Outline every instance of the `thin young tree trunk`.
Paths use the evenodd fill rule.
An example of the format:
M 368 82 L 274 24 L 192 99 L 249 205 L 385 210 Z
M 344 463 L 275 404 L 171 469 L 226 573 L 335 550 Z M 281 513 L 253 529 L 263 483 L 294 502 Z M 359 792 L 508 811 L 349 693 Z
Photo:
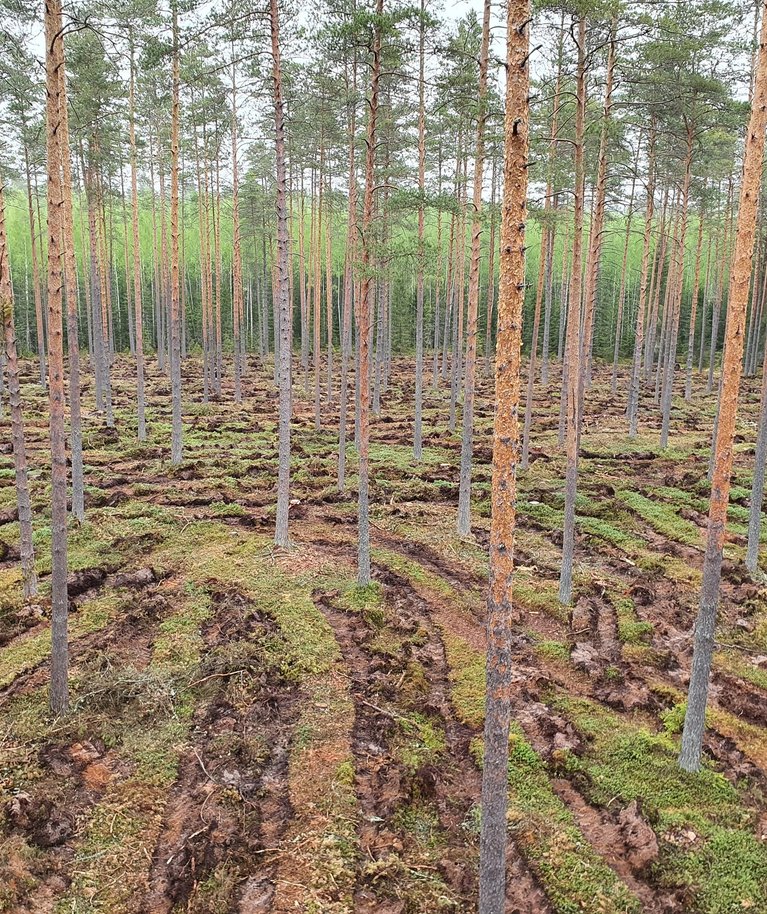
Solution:
M 416 304 L 415 406 L 413 451 L 414 459 L 420 461 L 422 457 L 423 368 L 424 275 L 425 271 L 425 89 L 425 0 L 420 1 L 419 38 L 419 104 L 418 127 L 418 186 L 419 194 L 418 217 L 418 255 Z
M 765 238 L 763 233 L 759 238 L 755 260 L 755 266 L 752 279 L 751 306 L 749 318 L 749 326 L 746 341 L 746 348 L 744 364 L 744 372 L 746 377 L 752 377 L 756 372 L 757 353 L 761 329 L 763 297 L 762 292 L 763 287 L 762 278 L 764 274 L 765 256 Z M 759 225 L 764 224 L 764 201 L 762 197 L 760 204 Z
M 543 301 L 544 287 L 549 244 L 549 228 L 544 221 L 541 232 L 541 241 L 539 254 L 538 273 L 529 359 L 524 422 L 523 431 L 521 469 L 526 470 L 529 464 L 529 442 L 532 414 L 532 406 L 538 339 L 540 326 L 541 308 Z
M 459 391 L 463 374 L 464 305 L 465 295 L 466 230 L 468 153 L 463 160 L 463 175 L 460 186 L 460 213 L 458 221 L 457 249 L 458 265 L 453 326 L 453 358 L 451 366 L 451 390 L 449 416 L 449 431 L 455 433 Z
M 321 427 L 321 291 L 321 247 L 323 220 L 322 215 L 324 164 L 324 135 L 321 139 L 320 158 L 318 179 L 318 192 L 316 229 L 313 234 L 314 243 L 313 247 L 314 269 L 313 306 L 314 319 L 313 332 L 314 403 L 315 427 L 318 431 Z
M 558 335 L 557 360 L 562 363 L 564 355 L 564 345 L 568 303 L 569 303 L 569 285 L 568 278 L 570 271 L 571 248 L 569 241 L 569 221 L 566 221 L 563 242 L 561 272 Z M 564 442 L 560 441 L 560 445 Z
M 434 313 L 433 342 L 432 373 L 432 387 L 436 390 L 439 379 L 439 361 L 441 317 L 441 279 L 443 267 L 442 222 L 442 211 L 440 207 L 437 211 L 437 236 L 436 267 L 434 281 Z M 440 139 L 438 154 L 437 194 L 441 197 L 442 189 L 442 144 Z
M 48 321 L 49 421 L 52 466 L 51 473 L 52 508 L 51 521 L 52 538 L 51 603 L 51 672 L 50 705 L 54 714 L 61 714 L 68 709 L 68 600 L 67 577 L 67 472 L 64 406 L 63 320 L 62 311 L 63 287 L 61 237 L 63 202 L 60 168 L 62 155 L 65 151 L 60 148 L 61 130 L 61 106 L 60 99 L 62 79 L 60 71 L 63 66 L 63 30 L 60 0 L 45 0 L 46 80 L 47 97 L 46 111 L 48 245 Z
M 695 342 L 695 332 L 700 284 L 702 253 L 702 247 L 704 231 L 704 211 L 702 207 L 699 216 L 698 237 L 696 246 L 695 267 L 688 338 L 688 347 L 685 378 L 685 390 L 684 397 L 686 401 L 690 401 L 691 397 L 692 373 Z
M 137 433 L 139 442 L 146 440 L 145 392 L 142 295 L 142 284 L 140 254 L 139 215 L 139 207 L 137 183 L 137 154 L 135 124 L 135 65 L 133 40 L 131 35 L 130 54 L 129 121 L 129 134 L 131 150 L 131 202 L 132 224 L 134 316 L 135 348 L 137 392 Z
M 655 180 L 655 153 L 656 131 L 655 123 L 651 120 L 648 142 L 648 175 L 643 248 L 636 319 L 634 352 L 629 384 L 627 414 L 629 425 L 629 436 L 633 438 L 637 432 L 640 381 L 646 319 L 646 311 L 648 283 L 651 266 L 650 249 L 651 249 L 654 208 Z
M 491 373 L 492 349 L 492 332 L 495 298 L 495 266 L 496 224 L 495 214 L 496 204 L 497 164 L 495 154 L 492 159 L 491 194 L 490 200 L 489 229 L 488 272 L 486 329 L 484 356 L 485 360 L 485 374 L 489 377 Z
M 369 585 L 371 578 L 370 557 L 369 510 L 369 442 L 370 386 L 370 315 L 373 284 L 371 275 L 376 133 L 379 102 L 379 89 L 381 69 L 383 0 L 376 0 L 376 18 L 373 30 L 371 53 L 371 75 L 366 142 L 365 183 L 361 229 L 361 288 L 357 306 L 357 319 L 359 354 L 359 485 L 358 526 L 358 583 L 363 586 Z
M 332 212 L 331 208 L 332 194 L 332 180 L 329 174 L 328 180 L 326 226 L 325 233 L 325 281 L 326 303 L 327 375 L 327 402 L 331 403 L 333 399 L 333 388 L 332 384 L 333 370 L 333 294 L 332 271 Z
M 564 10 L 561 15 L 558 49 L 557 76 L 552 104 L 551 127 L 551 138 L 549 144 L 546 195 L 544 210 L 551 209 L 556 213 L 559 205 L 559 194 L 554 192 L 556 161 L 558 146 L 559 116 L 564 56 Z M 546 223 L 548 227 L 548 244 L 546 250 L 544 323 L 542 344 L 541 379 L 543 386 L 547 387 L 549 382 L 550 334 L 553 297 L 553 268 L 556 228 L 556 224 L 552 219 Z
M 665 189 L 660 221 L 659 242 L 654 253 L 653 271 L 651 275 L 650 291 L 648 296 L 649 308 L 645 337 L 643 373 L 645 383 L 649 382 L 650 376 L 654 363 L 654 354 L 662 279 L 665 262 L 668 236 L 666 219 L 668 210 L 669 186 Z
M 379 281 L 377 289 L 375 313 L 375 346 L 372 370 L 373 374 L 373 416 L 379 416 L 381 412 L 381 385 L 382 353 L 384 338 L 384 317 L 386 301 L 386 287 L 385 282 Z
M 61 81 L 59 100 L 61 105 L 59 146 L 61 155 L 63 218 L 63 248 L 66 284 L 67 316 L 67 339 L 69 366 L 69 385 L 72 495 L 71 502 L 72 514 L 80 524 L 85 520 L 80 367 L 78 313 L 77 269 L 75 253 L 72 189 L 72 175 L 69 140 L 68 111 L 64 54 L 62 45 L 59 75 Z
M 455 292 L 454 264 L 455 260 L 455 241 L 457 217 L 454 211 L 451 216 L 448 246 L 446 277 L 446 299 L 444 321 L 442 337 L 441 380 L 445 380 L 447 376 L 449 337 L 454 308 Z M 458 177 L 456 173 L 456 187 L 455 191 L 457 199 L 457 185 Z
M 583 308 L 584 312 L 579 399 L 579 421 L 583 411 L 583 400 L 584 390 L 591 387 L 594 322 L 597 292 L 597 286 L 603 241 L 607 180 L 607 163 L 612 103 L 613 79 L 614 75 L 617 21 L 614 16 L 611 22 L 607 64 L 607 77 L 602 120 L 594 206 L 589 249 L 587 260 Z
M 171 259 L 170 360 L 172 407 L 172 424 L 171 463 L 176 466 L 182 462 L 181 363 L 180 342 L 180 285 L 179 262 L 179 186 L 180 58 L 177 5 L 176 0 L 172 0 L 173 37 L 171 130 L 171 190 L 170 213 Z
M 762 3 L 763 16 L 751 114 L 746 140 L 733 262 L 730 278 L 724 351 L 707 536 L 699 612 L 694 631 L 694 647 L 679 765 L 685 771 L 697 771 L 700 765 L 714 638 L 733 459 L 733 443 L 742 363 L 746 310 L 750 284 L 759 193 L 767 125 L 767 3 Z
M 341 343 L 341 368 L 339 414 L 339 435 L 338 490 L 343 493 L 346 483 L 346 442 L 347 438 L 348 382 L 349 359 L 351 347 L 351 333 L 354 280 L 353 272 L 356 249 L 357 188 L 356 177 L 356 150 L 355 146 L 356 124 L 356 105 L 355 100 L 357 77 L 357 59 L 355 51 L 353 59 L 351 85 L 347 84 L 347 98 L 348 186 L 347 235 L 344 272 L 342 338 Z
M 211 205 L 213 216 L 215 283 L 215 343 L 216 347 L 215 360 L 216 367 L 215 388 L 217 396 L 221 395 L 222 389 L 223 367 L 222 299 L 222 262 L 221 237 L 221 204 L 220 181 L 220 161 L 217 149 L 215 167 L 215 195 L 212 194 L 212 201 Z M 213 185 L 213 174 L 211 174 L 211 185 Z
M 236 66 L 234 60 L 234 41 L 232 41 L 232 110 L 231 125 L 232 147 L 232 211 L 233 233 L 232 269 L 233 299 L 233 334 L 234 356 L 234 392 L 235 402 L 239 404 L 242 400 L 242 378 L 243 368 L 241 332 L 243 313 L 243 287 L 241 241 L 239 206 L 239 183 L 237 137 L 237 95 Z
M 19 371 L 13 308 L 13 294 L 5 219 L 4 187 L 0 182 L 0 315 L 3 325 L 4 353 L 10 411 L 11 433 L 20 536 L 19 545 L 24 597 L 29 598 L 36 595 L 38 586 L 32 535 L 32 520 L 24 430 L 19 379 Z
M 275 545 L 282 547 L 289 547 L 288 519 L 290 492 L 290 431 L 291 409 L 291 318 L 289 297 L 288 260 L 288 225 L 286 193 L 285 122 L 280 51 L 278 0 L 270 0 L 270 27 L 272 58 L 273 99 L 275 118 L 275 147 L 277 238 L 277 289 L 280 345 L 279 350 L 279 410 L 277 507 L 275 533 Z
M 496 412 L 494 428 L 490 566 L 487 615 L 486 699 L 481 809 L 479 892 L 479 914 L 504 914 L 506 907 L 506 864 L 509 737 L 511 713 L 510 696 L 512 677 L 512 630 L 520 615 L 512 603 L 514 540 L 516 520 L 516 468 L 519 452 L 520 347 L 525 280 L 525 237 L 528 152 L 528 48 L 529 0 L 508 0 L 507 27 L 507 70 L 504 181 L 496 370 Z
M 764 493 L 765 471 L 765 463 L 767 459 L 767 346 L 765 352 L 762 370 L 760 409 L 750 503 L 747 546 L 745 564 L 752 576 L 756 575 L 758 568 L 758 560 L 762 520 L 762 505 Z
M 308 309 L 305 252 L 305 205 L 304 172 L 302 167 L 300 182 L 300 201 L 298 223 L 299 264 L 299 295 L 301 330 L 301 364 L 304 376 L 304 384 L 305 390 L 308 394 L 309 345 L 308 336 Z
M 615 331 L 612 374 L 611 381 L 611 390 L 613 394 L 617 394 L 617 381 L 618 361 L 623 328 L 623 324 L 627 278 L 627 266 L 628 254 L 634 210 L 634 206 L 639 154 L 641 146 L 641 131 L 640 131 L 634 164 L 626 223 L 626 228 L 621 266 L 620 281 L 620 288 L 618 298 L 618 308 Z
M 694 136 L 692 124 L 688 124 L 687 137 L 687 153 L 685 157 L 684 179 L 681 205 L 682 211 L 681 226 L 675 248 L 676 258 L 674 273 L 674 294 L 671 304 L 671 311 L 669 323 L 669 332 L 668 351 L 665 365 L 662 400 L 662 415 L 661 448 L 667 447 L 668 442 L 679 325 L 684 282 L 684 263 L 687 231 L 689 218 L 689 198 L 693 153 L 693 142 Z
M 31 253 L 33 276 L 33 292 L 34 296 L 40 383 L 44 386 L 47 382 L 47 375 L 45 349 L 45 336 L 42 299 L 36 223 L 34 211 L 30 160 L 28 146 L 24 143 L 24 154 L 27 190 L 28 212 L 30 225 Z
M 567 604 L 571 603 L 575 529 L 575 503 L 577 491 L 579 429 L 581 396 L 579 331 L 581 325 L 582 253 L 585 183 L 586 46 L 586 20 L 582 15 L 578 22 L 577 53 L 578 57 L 576 83 L 574 222 L 574 231 L 572 251 L 572 268 L 567 326 L 567 342 L 564 386 L 567 398 L 566 428 L 565 432 L 566 464 L 565 507 L 563 530 L 563 548 L 559 592 L 560 603 Z
M 765 302 L 767 301 L 767 238 L 765 238 L 765 247 L 764 266 L 762 272 L 762 277 L 759 294 L 759 305 L 756 322 L 751 360 L 751 377 L 755 374 L 758 361 L 761 339 L 764 321 Z
M 484 168 L 484 135 L 487 116 L 487 90 L 490 23 L 490 0 L 484 0 L 482 39 L 479 68 L 478 108 L 472 207 L 471 252 L 467 320 L 467 340 L 465 369 L 462 441 L 459 486 L 457 531 L 460 536 L 467 536 L 471 529 L 471 481 L 474 425 L 474 406 L 476 375 L 478 309 L 479 305 L 481 245 L 482 224 L 481 217 Z M 459 349 L 462 344 L 459 338 Z
M 720 258 L 716 281 L 715 300 L 712 315 L 709 364 L 707 390 L 709 394 L 713 391 L 715 362 L 718 343 L 720 320 L 723 296 L 723 283 L 728 261 L 730 217 L 732 213 L 733 182 L 731 177 L 729 181 L 724 227 L 721 242 Z
M 130 244 L 128 228 L 127 205 L 127 195 L 125 190 L 124 163 L 121 155 L 120 168 L 120 182 L 123 250 L 124 260 L 123 267 L 124 271 L 126 307 L 130 355 L 135 357 L 135 338 L 131 289 L 131 263 Z

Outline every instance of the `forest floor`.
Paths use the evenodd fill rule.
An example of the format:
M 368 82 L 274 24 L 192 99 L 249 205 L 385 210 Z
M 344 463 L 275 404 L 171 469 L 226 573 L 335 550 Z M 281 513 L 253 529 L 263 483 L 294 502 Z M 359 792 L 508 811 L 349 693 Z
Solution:
M 272 546 L 276 466 L 276 397 L 267 371 L 248 370 L 243 406 L 234 407 L 229 376 L 222 397 L 203 405 L 199 380 L 184 380 L 184 462 L 170 466 L 170 382 L 149 365 L 147 443 L 136 442 L 132 367 L 119 357 L 114 368 L 117 430 L 107 429 L 93 412 L 91 375 L 85 389 L 86 524 L 70 527 L 71 714 L 56 720 L 48 715 L 50 505 L 46 399 L 31 362 L 23 366 L 40 597 L 27 605 L 21 597 L 12 455 L 4 416 L 0 470 L 0 912 L 218 913 L 403 914 L 476 911 L 481 739 L 484 699 L 483 620 L 489 520 L 492 381 L 480 381 L 475 458 L 473 535 L 455 536 L 460 438 L 447 429 L 447 388 L 427 392 L 425 459 L 411 460 L 412 366 L 398 361 L 372 428 L 373 586 L 355 586 L 356 510 L 353 448 L 349 447 L 349 494 L 336 493 L 337 406 L 325 404 L 319 432 L 300 376 L 296 378 L 290 551 Z M 530 470 L 521 472 L 515 601 L 522 607 L 524 636 L 517 641 L 510 771 L 508 912 L 547 914 L 654 912 L 767 912 L 767 589 L 749 581 L 743 563 L 758 392 L 752 380 L 741 411 L 704 770 L 684 775 L 676 764 L 706 528 L 708 451 L 714 401 L 698 377 L 692 403 L 676 400 L 670 448 L 659 450 L 659 415 L 648 390 L 642 405 L 640 437 L 627 439 L 623 397 L 610 394 L 609 373 L 599 368 L 588 401 L 580 474 L 574 607 L 562 608 L 557 599 L 563 501 L 563 459 L 557 448 L 558 386 L 537 390 Z M 183 371 L 199 379 L 200 363 L 192 360 Z

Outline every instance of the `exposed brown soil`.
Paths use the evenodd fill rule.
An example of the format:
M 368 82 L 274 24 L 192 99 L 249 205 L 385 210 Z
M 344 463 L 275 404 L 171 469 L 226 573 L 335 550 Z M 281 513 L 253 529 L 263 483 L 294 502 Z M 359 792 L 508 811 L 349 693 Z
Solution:
M 202 914 L 225 902 L 242 914 L 270 911 L 274 891 L 274 855 L 291 812 L 287 794 L 288 759 L 292 732 L 297 710 L 295 689 L 274 670 L 245 663 L 243 669 L 229 670 L 226 656 L 218 658 L 214 648 L 242 642 L 257 647 L 260 638 L 275 631 L 274 624 L 236 593 L 215 594 L 216 615 L 203 633 L 209 653 L 197 683 L 204 696 L 195 713 L 192 728 L 192 742 L 180 761 L 178 777 L 166 806 L 162 831 L 154 850 L 147 891 L 142 908 L 148 914 L 169 914 L 176 906 Z M 209 899 L 199 895 L 200 886 L 211 873 L 222 868 L 234 873 L 228 898 Z

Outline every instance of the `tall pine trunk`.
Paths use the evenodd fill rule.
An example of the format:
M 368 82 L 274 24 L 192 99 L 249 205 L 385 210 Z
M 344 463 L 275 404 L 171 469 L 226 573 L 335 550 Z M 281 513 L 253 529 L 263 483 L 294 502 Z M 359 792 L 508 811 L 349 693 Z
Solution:
M 415 371 L 415 404 L 413 454 L 415 460 L 422 460 L 423 367 L 423 332 L 424 310 L 425 258 L 425 74 L 425 0 L 421 0 L 419 26 L 419 104 L 418 127 L 418 187 L 419 193 L 418 216 L 418 257 L 416 297 L 416 348 Z
M 139 226 L 139 207 L 137 183 L 137 155 L 135 125 L 135 67 L 133 42 L 131 37 L 130 58 L 129 127 L 131 166 L 131 206 L 133 271 L 134 275 L 133 294 L 137 398 L 137 433 L 139 442 L 146 439 L 144 357 L 143 330 L 142 291 Z
M 8 246 L 5 223 L 5 203 L 2 183 L 0 185 L 0 316 L 2 320 L 4 343 L 2 349 L 5 360 L 4 368 L 8 387 L 15 480 L 20 534 L 19 550 L 21 562 L 24 598 L 36 596 L 38 587 L 32 534 L 31 507 L 19 375 L 19 370 L 13 308 L 13 294 Z
M 567 604 L 571 603 L 575 531 L 575 506 L 577 487 L 581 394 L 581 352 L 580 341 L 582 280 L 582 248 L 584 213 L 585 177 L 586 54 L 586 21 L 582 15 L 578 21 L 575 134 L 574 231 L 572 249 L 572 259 L 563 384 L 566 400 L 565 435 L 566 459 L 565 504 L 562 561 L 559 590 L 560 603 Z
M 63 44 L 61 62 L 59 69 L 60 87 L 60 130 L 59 143 L 61 160 L 63 216 L 63 247 L 66 287 L 67 315 L 66 319 L 69 368 L 69 385 L 71 460 L 71 482 L 72 486 L 71 505 L 72 514 L 81 524 L 85 518 L 81 403 L 77 273 L 75 250 L 72 192 L 72 174 L 69 141 L 68 110 Z
M 279 353 L 275 353 L 275 359 L 279 359 L 278 381 L 279 385 L 278 476 L 275 544 L 284 548 L 289 545 L 288 520 L 290 489 L 290 451 L 292 330 L 289 295 L 288 232 L 285 139 L 285 120 L 280 53 L 280 42 L 278 0 L 270 0 L 270 25 L 272 60 L 273 98 L 275 121 L 276 214 L 277 218 L 277 298 L 279 329 Z
M 61 133 L 61 81 L 60 70 L 63 66 L 63 30 L 60 0 L 45 0 L 46 78 L 47 99 L 46 112 L 48 243 L 48 317 L 49 426 L 52 464 L 51 477 L 52 504 L 51 523 L 51 630 L 52 634 L 50 703 L 53 713 L 60 714 L 67 710 L 69 701 L 68 684 L 68 599 L 67 576 L 67 471 L 64 405 L 63 318 L 62 314 L 63 286 L 61 238 L 63 219 L 63 203 L 60 168 L 62 151 L 59 144 Z
M 471 250 L 467 320 L 467 343 L 465 369 L 462 441 L 459 486 L 457 531 L 460 536 L 468 536 L 471 528 L 471 480 L 474 424 L 474 407 L 476 372 L 478 308 L 479 307 L 481 242 L 482 224 L 481 220 L 484 155 L 484 136 L 487 117 L 487 94 L 490 18 L 490 0 L 484 0 L 484 7 L 479 72 L 477 131 L 476 138 L 472 205 Z M 459 338 L 459 351 L 462 342 Z
M 490 536 L 490 573 L 487 610 L 486 709 L 485 713 L 480 846 L 479 914 L 504 914 L 506 907 L 506 866 L 509 735 L 511 714 L 510 693 L 512 674 L 512 627 L 519 617 L 512 604 L 512 591 L 516 506 L 516 467 L 519 455 L 520 346 L 525 282 L 525 239 L 529 120 L 528 95 L 529 0 L 509 0 L 507 26 L 507 73 L 505 135 L 504 186 L 501 228 L 501 252 L 496 369 L 491 531 Z
M 371 44 L 371 75 L 366 138 L 365 183 L 361 229 L 361 286 L 357 304 L 357 333 L 359 352 L 358 374 L 359 442 L 358 543 L 358 583 L 363 586 L 369 585 L 371 578 L 370 554 L 369 505 L 370 370 L 371 314 L 374 286 L 371 274 L 372 263 L 376 131 L 379 105 L 379 89 L 381 69 L 383 0 L 376 0 L 376 11 Z
M 648 174 L 644 232 L 639 291 L 635 328 L 634 352 L 630 374 L 627 413 L 630 437 L 634 437 L 637 431 L 641 365 L 644 342 L 648 285 L 651 267 L 650 253 L 652 241 L 652 232 L 654 209 L 655 179 L 655 153 L 656 131 L 655 124 L 651 121 L 648 140 Z
M 736 414 L 741 376 L 746 312 L 750 285 L 759 193 L 767 123 L 767 3 L 763 3 L 759 54 L 755 77 L 751 114 L 746 139 L 733 263 L 730 277 L 726 329 L 711 491 L 708 528 L 699 612 L 694 631 L 694 649 L 679 764 L 685 771 L 697 771 L 700 765 L 711 664 L 713 655 L 716 615 L 719 597 L 723 551 L 731 478 Z
M 171 180 L 170 221 L 171 252 L 170 325 L 170 355 L 172 416 L 171 464 L 178 465 L 182 460 L 181 362 L 180 291 L 179 256 L 179 171 L 180 83 L 180 57 L 178 19 L 176 0 L 172 0 L 173 35 L 172 85 L 171 134 Z
M 341 358 L 339 416 L 338 488 L 341 493 L 345 490 L 346 480 L 346 446 L 347 442 L 348 382 L 349 361 L 351 350 L 351 333 L 353 300 L 357 205 L 356 160 L 355 138 L 356 130 L 356 103 L 355 98 L 357 75 L 357 61 L 355 52 L 353 63 L 351 84 L 347 81 L 348 202 L 347 221 L 347 241 L 344 268 L 342 329 L 341 334 Z

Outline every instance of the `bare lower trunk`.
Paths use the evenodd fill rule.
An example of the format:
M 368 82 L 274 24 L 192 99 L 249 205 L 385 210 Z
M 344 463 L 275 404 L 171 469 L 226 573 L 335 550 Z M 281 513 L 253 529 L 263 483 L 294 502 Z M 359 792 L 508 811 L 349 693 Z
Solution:
M 425 268 L 425 207 L 424 203 L 425 187 L 425 7 L 425 0 L 421 0 L 419 28 L 419 106 L 418 129 L 418 182 L 419 196 L 418 219 L 418 263 L 416 297 L 416 341 L 413 457 L 416 461 L 422 459 L 423 367 L 424 276 Z
M 177 466 L 182 460 L 181 362 L 179 243 L 179 126 L 180 57 L 176 1 L 172 1 L 174 47 L 172 68 L 171 159 L 171 191 L 170 214 L 171 253 L 170 363 L 172 400 L 172 426 L 171 463 Z
M 671 312 L 669 318 L 668 337 L 668 348 L 663 379 L 661 448 L 667 447 L 668 442 L 674 378 L 675 372 L 678 335 L 684 280 L 684 261 L 689 212 L 689 197 L 693 151 L 693 129 L 691 125 L 688 129 L 688 139 L 681 204 L 682 212 L 679 236 L 676 242 L 673 279 L 674 291 L 671 301 Z
M 48 215 L 48 248 L 49 418 L 52 465 L 51 478 L 52 502 L 51 525 L 52 534 L 51 607 L 51 678 L 50 703 L 53 713 L 60 714 L 67 710 L 69 701 L 68 686 L 68 604 L 67 581 L 67 472 L 64 409 L 63 323 L 62 314 L 63 284 L 62 268 L 61 229 L 63 222 L 63 202 L 60 172 L 62 154 L 66 152 L 60 148 L 61 109 L 60 100 L 61 81 L 60 70 L 63 66 L 63 32 L 60 0 L 45 0 L 46 78 L 47 97 L 46 122 L 48 174 L 47 191 Z
M 69 369 L 69 384 L 71 460 L 71 483 L 72 487 L 71 506 L 72 515 L 81 523 L 85 520 L 80 366 L 78 312 L 77 268 L 75 253 L 72 190 L 72 175 L 69 142 L 68 109 L 63 50 L 62 45 L 62 58 L 59 70 L 60 84 L 60 135 L 59 142 L 61 157 L 63 215 L 63 248 L 66 282 L 67 322 L 67 338 Z
M 647 293 L 651 261 L 650 254 L 654 208 L 655 178 L 655 145 L 656 135 L 655 124 L 651 122 L 648 143 L 648 179 L 641 270 L 635 329 L 635 339 L 633 360 L 630 374 L 627 413 L 630 437 L 634 437 L 637 433 L 640 380 L 646 318 Z
M 698 239 L 696 249 L 695 268 L 688 337 L 688 346 L 685 376 L 685 392 L 684 397 L 687 402 L 691 399 L 692 373 L 695 342 L 695 333 L 700 283 L 702 252 L 704 217 L 703 209 L 699 215 Z
M 626 295 L 627 271 L 627 263 L 629 246 L 633 218 L 635 193 L 638 169 L 638 163 L 641 144 L 641 130 L 637 146 L 633 170 L 628 210 L 626 220 L 626 228 L 621 266 L 620 283 L 618 298 L 618 311 L 616 320 L 613 355 L 613 365 L 611 381 L 611 391 L 614 395 L 617 391 L 617 383 L 618 361 L 623 328 L 624 311 Z
M 234 369 L 234 401 L 239 404 L 242 400 L 243 348 L 242 340 L 243 310 L 243 285 L 240 222 L 239 211 L 239 182 L 237 137 L 236 66 L 233 60 L 232 67 L 232 120 L 231 124 L 232 142 L 232 175 L 233 179 L 232 198 L 233 247 L 232 256 L 232 290 Z M 234 42 L 232 42 L 232 55 L 234 58 Z
M 541 308 L 543 301 L 547 257 L 550 243 L 548 227 L 544 224 L 541 235 L 541 243 L 539 253 L 539 259 L 530 353 L 528 365 L 528 373 L 522 445 L 521 469 L 528 469 L 529 461 L 529 442 L 532 414 L 532 407 L 538 340 L 540 326 Z
M 496 410 L 494 430 L 490 569 L 487 614 L 486 700 L 481 808 L 479 914 L 503 914 L 506 910 L 506 867 L 509 736 L 511 715 L 510 696 L 512 676 L 512 628 L 519 617 L 512 604 L 512 589 L 516 511 L 516 466 L 519 454 L 520 343 L 524 294 L 526 201 L 528 153 L 528 46 L 529 0 L 509 0 L 507 27 L 507 72 L 504 183 L 496 372 Z
M 359 385 L 359 469 L 358 524 L 358 583 L 363 586 L 369 585 L 371 578 L 369 517 L 369 433 L 370 391 L 370 320 L 373 285 L 371 274 L 372 258 L 371 252 L 374 192 L 376 135 L 381 67 L 383 0 L 376 0 L 376 16 L 371 51 L 371 75 L 366 142 L 365 187 L 361 228 L 361 287 L 357 308 L 357 320 L 359 355 L 358 371 Z
M 11 275 L 5 224 L 5 208 L 3 188 L 0 184 L 0 319 L 2 319 L 4 344 L 3 349 L 8 390 L 15 479 L 20 535 L 19 548 L 21 562 L 24 598 L 36 596 L 38 586 L 32 535 L 31 507 L 19 377 L 19 371 L 14 322 Z
M 131 41 L 129 112 L 129 127 L 131 151 L 131 200 L 133 261 L 134 281 L 133 285 L 134 303 L 134 318 L 137 400 L 137 435 L 139 441 L 146 440 L 144 356 L 142 296 L 139 225 L 139 206 L 137 184 L 137 158 L 135 128 L 135 70 L 133 45 Z
M 602 121 L 593 216 L 587 264 L 583 306 L 583 329 L 579 397 L 579 422 L 582 414 L 584 390 L 591 388 L 591 374 L 595 310 L 596 306 L 597 286 L 603 241 L 607 182 L 607 161 L 609 145 L 609 128 L 611 119 L 617 21 L 614 16 L 611 24 L 608 51 L 606 85 Z
M 479 74 L 477 134 L 475 152 L 473 198 L 472 203 L 471 252 L 467 322 L 467 341 L 465 369 L 462 440 L 457 525 L 457 533 L 464 537 L 471 532 L 471 487 L 477 347 L 477 330 L 480 287 L 480 269 L 482 224 L 481 219 L 484 154 L 484 132 L 487 115 L 486 106 L 490 24 L 490 0 L 484 0 L 483 24 Z
M 729 287 L 725 346 L 723 362 L 707 538 L 699 612 L 695 625 L 694 649 L 679 764 L 686 771 L 697 771 L 700 766 L 710 672 L 714 646 L 714 638 L 733 459 L 733 446 L 739 389 L 741 379 L 746 311 L 750 284 L 759 192 L 767 124 L 767 4 L 762 4 L 762 24 L 751 114 L 746 140 L 734 255 Z
M 348 85 L 348 124 L 347 128 L 349 185 L 347 220 L 347 244 L 344 273 L 342 331 L 341 340 L 341 376 L 340 380 L 338 486 L 339 491 L 344 492 L 346 481 L 346 443 L 347 439 L 348 383 L 349 360 L 351 351 L 351 331 L 354 287 L 353 272 L 355 254 L 357 193 L 355 152 L 356 114 L 355 94 L 357 78 L 357 61 L 355 53 L 353 63 L 351 85 Z
M 278 0 L 270 0 L 270 17 L 271 45 L 273 64 L 273 98 L 275 117 L 275 158 L 277 185 L 276 205 L 277 221 L 277 287 L 280 346 L 279 359 L 279 414 L 277 507 L 275 533 L 275 544 L 282 547 L 289 547 L 288 517 L 290 494 L 290 431 L 291 409 L 291 338 L 292 332 L 289 296 L 288 261 L 288 222 L 286 195 L 285 120 L 280 57 Z
M 565 433 L 566 461 L 565 507 L 563 529 L 563 548 L 559 592 L 560 603 L 569 604 L 572 597 L 572 581 L 575 533 L 575 503 L 577 491 L 578 457 L 581 394 L 579 333 L 581 324 L 582 243 L 584 212 L 585 170 L 586 49 L 586 18 L 580 17 L 578 25 L 578 59 L 576 101 L 574 227 L 570 297 L 567 326 L 566 377 L 565 385 L 567 404 Z
M 767 458 L 767 347 L 762 371 L 761 400 L 757 441 L 755 454 L 752 487 L 751 491 L 747 546 L 745 562 L 748 569 L 752 575 L 756 574 L 758 567 L 758 560 L 762 519 L 762 506 L 764 491 L 765 469 L 765 462 Z

